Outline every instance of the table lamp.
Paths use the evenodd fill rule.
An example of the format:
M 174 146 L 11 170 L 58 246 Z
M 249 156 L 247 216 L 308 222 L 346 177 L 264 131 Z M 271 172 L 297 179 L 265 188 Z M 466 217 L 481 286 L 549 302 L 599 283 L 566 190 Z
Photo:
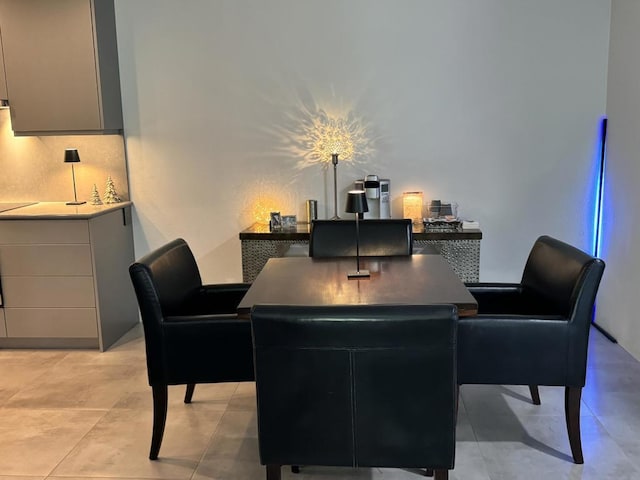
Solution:
M 355 214 L 356 234 L 356 257 L 357 267 L 355 271 L 349 271 L 347 276 L 350 278 L 354 278 L 369 277 L 371 273 L 367 270 L 360 270 L 359 251 L 359 214 L 366 212 L 368 212 L 368 206 L 365 191 L 363 190 L 353 190 L 348 192 L 347 201 L 345 209 L 346 212 Z
M 71 163 L 74 195 L 74 202 L 67 202 L 66 205 L 80 205 L 86 203 L 86 201 L 78 201 L 77 198 L 75 176 L 74 167 L 74 163 L 80 162 L 80 158 L 77 149 L 66 149 L 64 157 L 64 163 Z

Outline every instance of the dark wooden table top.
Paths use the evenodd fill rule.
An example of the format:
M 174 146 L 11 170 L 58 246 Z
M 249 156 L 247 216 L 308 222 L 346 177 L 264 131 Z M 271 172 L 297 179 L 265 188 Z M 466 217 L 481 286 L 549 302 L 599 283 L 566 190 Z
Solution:
M 477 313 L 477 302 L 443 257 L 439 255 L 415 255 L 406 257 L 360 258 L 360 268 L 369 270 L 372 274 L 369 278 L 347 279 L 347 273 L 356 269 L 356 258 L 321 258 L 299 257 L 271 258 L 257 277 L 238 307 L 238 314 L 247 318 L 252 307 L 257 304 L 315 305 L 382 305 L 397 304 L 412 305 L 453 304 L 457 306 L 459 316 L 470 316 Z

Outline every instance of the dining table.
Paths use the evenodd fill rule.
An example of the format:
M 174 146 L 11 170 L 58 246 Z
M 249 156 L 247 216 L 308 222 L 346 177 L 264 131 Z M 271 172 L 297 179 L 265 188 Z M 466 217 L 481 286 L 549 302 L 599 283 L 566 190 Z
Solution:
M 442 256 L 435 254 L 383 257 L 360 257 L 360 268 L 369 270 L 370 277 L 348 278 L 348 273 L 356 268 L 356 257 L 327 258 L 295 257 L 271 258 L 260 272 L 238 306 L 237 311 L 239 317 L 249 318 L 252 306 L 260 304 L 271 304 L 309 306 L 352 305 L 421 305 L 452 304 L 457 307 L 459 316 L 471 316 L 477 313 L 478 306 L 476 301 L 449 264 Z

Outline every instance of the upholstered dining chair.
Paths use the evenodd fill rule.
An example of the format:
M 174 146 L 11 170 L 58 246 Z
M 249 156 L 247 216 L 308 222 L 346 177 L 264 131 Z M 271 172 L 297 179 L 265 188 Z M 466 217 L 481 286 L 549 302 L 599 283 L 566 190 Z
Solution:
M 421 468 L 433 469 L 437 480 L 448 479 L 448 470 L 454 468 L 457 388 L 455 367 L 457 311 L 453 305 L 414 306 L 386 305 L 332 306 L 326 307 L 267 305 L 256 305 L 251 312 L 258 413 L 258 439 L 261 463 L 266 466 L 267 480 L 279 480 L 282 465 Z
M 235 313 L 238 304 L 250 285 L 239 284 L 203 285 L 197 264 L 189 247 L 183 239 L 176 239 L 143 257 L 131 265 L 129 270 L 141 313 L 144 332 L 148 377 L 153 395 L 153 430 L 149 459 L 157 459 L 163 437 L 166 420 L 169 385 L 187 385 L 184 402 L 190 404 L 196 383 L 210 383 L 250 381 L 254 379 L 250 321 L 238 319 Z
M 360 237 L 360 256 L 406 256 L 413 254 L 413 247 L 412 224 L 410 219 L 368 219 L 359 222 Z M 356 231 L 355 220 L 313 220 L 310 232 L 309 257 L 339 257 L 356 255 Z
M 463 384 L 486 384 L 529 385 L 534 403 L 539 404 L 538 385 L 565 387 L 565 414 L 569 440 L 574 463 L 584 463 L 580 432 L 580 405 L 582 388 L 585 384 L 588 341 L 596 294 L 605 268 L 604 262 L 566 243 L 548 236 L 541 236 L 534 243 L 519 283 L 477 283 L 466 285 L 479 303 L 478 316 L 460 318 L 458 342 L 458 383 Z

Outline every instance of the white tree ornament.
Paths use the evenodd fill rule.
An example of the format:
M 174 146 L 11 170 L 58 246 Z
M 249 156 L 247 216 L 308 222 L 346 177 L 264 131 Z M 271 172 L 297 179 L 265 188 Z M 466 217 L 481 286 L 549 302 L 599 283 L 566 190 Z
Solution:
M 116 191 L 114 183 L 110 175 L 109 175 L 107 180 L 105 193 L 104 196 L 104 203 L 109 204 L 117 203 L 122 202 Z
M 96 184 L 94 183 L 91 194 L 90 204 L 93 205 L 102 205 L 103 203 L 100 198 L 97 188 Z

